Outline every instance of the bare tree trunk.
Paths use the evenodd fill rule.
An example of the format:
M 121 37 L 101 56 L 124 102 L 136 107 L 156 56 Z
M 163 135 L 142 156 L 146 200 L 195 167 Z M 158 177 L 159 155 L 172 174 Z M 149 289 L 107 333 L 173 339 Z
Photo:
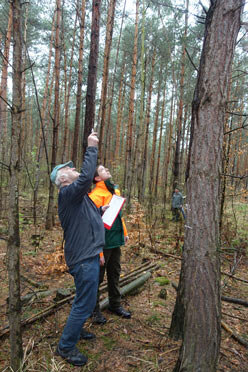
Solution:
M 130 93 L 129 104 L 128 127 L 127 133 L 126 152 L 124 180 L 125 189 L 128 190 L 127 194 L 128 206 L 130 201 L 131 195 L 131 166 L 132 156 L 133 136 L 134 114 L 135 92 L 137 65 L 138 40 L 138 30 L 139 8 L 139 0 L 136 0 L 136 12 L 135 23 L 134 40 L 132 60 L 131 84 Z
M 223 147 L 222 168 L 222 170 L 223 174 L 227 174 L 230 160 L 230 155 L 231 143 L 232 133 L 230 132 L 228 136 L 224 136 Z M 226 181 L 227 181 L 225 176 L 222 176 L 221 188 L 220 205 L 220 234 L 221 234 L 223 218 L 225 200 L 226 190 Z M 230 101 L 231 92 L 232 80 L 233 79 L 230 79 L 229 84 L 227 96 L 227 100 Z M 229 114 L 227 113 L 226 112 L 225 118 L 224 129 L 226 133 L 228 127 L 228 124 Z M 232 129 L 232 118 L 231 120 L 230 126 Z
M 83 62 L 84 42 L 85 20 L 85 0 L 81 0 L 81 7 L 80 30 L 80 41 L 79 50 L 78 71 L 77 90 L 76 101 L 76 105 L 75 122 L 73 140 L 72 150 L 72 154 L 71 158 L 75 166 L 77 162 L 79 132 L 80 124 L 81 102 L 82 91 L 83 71 Z
M 75 45 L 75 39 L 77 27 L 78 13 L 78 2 L 77 4 L 77 8 L 74 25 L 73 35 L 71 47 L 71 54 L 70 61 L 69 70 L 68 83 L 67 80 L 67 74 L 66 53 L 66 48 L 65 41 L 63 40 L 64 54 L 65 77 L 65 99 L 64 130 L 63 140 L 62 153 L 61 161 L 63 164 L 66 160 L 67 155 L 68 151 L 67 152 L 68 140 L 68 135 L 69 127 L 68 129 L 69 113 L 69 106 L 71 94 L 71 86 L 73 62 Z M 63 24 L 62 31 L 63 39 L 64 39 L 64 25 Z
M 185 25 L 183 41 L 183 47 L 181 63 L 180 80 L 180 94 L 178 110 L 177 119 L 177 132 L 175 152 L 174 162 L 173 169 L 173 190 L 177 187 L 178 187 L 179 182 L 180 168 L 180 154 L 181 136 L 182 122 L 183 110 L 184 88 L 185 68 L 186 46 L 186 41 L 188 26 L 188 14 L 189 0 L 186 0 L 185 19 Z
M 163 99 L 161 111 L 161 112 L 160 131 L 159 136 L 158 154 L 157 158 L 156 175 L 154 189 L 154 196 L 156 200 L 157 198 L 158 191 L 159 177 L 160 169 L 161 155 L 162 139 L 164 116 L 165 108 L 166 90 L 166 82 L 163 94 Z
M 53 47 L 54 36 L 55 30 L 55 17 L 56 13 L 54 12 L 51 32 L 49 52 L 47 73 L 46 76 L 44 92 L 43 96 L 42 107 L 40 111 L 40 124 L 41 124 L 39 137 L 39 141 L 36 162 L 36 171 L 34 187 L 33 192 L 33 215 L 34 225 L 36 225 L 36 208 L 38 197 L 38 193 L 40 177 L 40 168 L 42 157 L 42 152 L 45 147 L 47 165 L 49 169 L 48 158 L 48 153 L 46 145 L 45 126 L 45 121 L 47 112 L 49 89 L 49 85 L 51 66 L 51 62 Z M 52 89 L 53 85 L 53 78 L 50 89 Z
M 125 87 L 123 91 L 123 87 L 125 72 L 126 64 L 125 59 L 125 55 L 123 58 L 123 64 L 121 74 L 121 78 L 120 82 L 118 98 L 117 113 L 116 133 L 116 140 L 114 146 L 115 158 L 117 158 L 117 160 L 120 156 L 120 132 L 122 119 L 123 107 L 124 107 L 123 102 L 123 96 L 125 93 Z
M 188 116 L 188 105 L 185 105 L 184 110 L 183 126 L 182 133 L 180 153 L 180 165 L 179 182 L 180 184 L 183 182 L 181 181 L 185 179 L 185 160 L 184 162 L 186 151 L 186 127 Z
M 54 106 L 53 129 L 52 151 L 51 162 L 51 170 L 55 167 L 56 163 L 57 151 L 58 133 L 60 113 L 59 95 L 60 79 L 60 54 L 61 56 L 60 47 L 61 49 L 60 40 L 61 13 L 61 0 L 56 0 L 57 13 L 56 20 L 56 25 L 55 48 L 55 83 Z M 46 229 L 51 229 L 54 225 L 55 221 L 54 220 L 54 186 L 50 179 L 49 188 L 49 196 L 47 213 L 46 220 Z
M 10 163 L 9 198 L 9 212 L 8 225 L 9 234 L 7 247 L 9 288 L 9 314 L 10 340 L 10 361 L 12 370 L 16 372 L 20 368 L 23 355 L 22 343 L 21 320 L 20 282 L 20 245 L 19 222 L 19 181 L 20 159 L 21 147 L 20 149 L 21 133 L 22 101 L 22 35 L 21 18 L 22 16 L 20 0 L 13 0 L 11 4 L 13 17 L 13 74 L 12 97 L 12 108 L 11 113 L 12 117 Z
M 154 71 L 156 59 L 156 52 L 154 48 L 152 57 L 151 76 L 146 107 L 145 126 L 145 134 L 143 151 L 143 155 L 141 158 L 141 162 L 139 167 L 138 178 L 138 196 L 139 202 L 143 201 L 145 193 L 146 179 L 147 155 L 148 157 L 148 144 L 149 132 L 150 120 L 151 104 L 153 88 L 154 76 Z
M 99 147 L 99 154 L 101 159 L 103 160 L 102 148 L 104 136 L 105 124 L 106 109 L 107 103 L 107 91 L 109 71 L 109 61 L 111 49 L 113 31 L 114 21 L 115 12 L 116 0 L 110 0 L 108 8 L 108 12 L 106 30 L 105 46 L 104 53 L 103 71 L 102 80 L 102 86 L 100 104 L 101 121 L 100 124 Z M 110 125 L 109 121 L 107 124 Z
M 150 171 L 149 169 L 150 177 L 149 187 L 150 193 L 149 192 L 150 205 L 154 204 L 152 203 L 154 196 L 154 185 L 155 165 L 155 159 L 157 143 L 158 121 L 160 106 L 160 98 L 161 92 L 160 92 L 162 76 L 163 76 L 162 71 L 162 65 L 160 66 L 159 77 L 158 90 L 157 95 L 156 110 L 154 122 L 153 132 L 152 147 L 150 159 Z
M 99 44 L 100 20 L 100 16 L 101 0 L 93 0 L 92 7 L 92 15 L 91 38 L 90 54 L 89 59 L 88 72 L 87 87 L 86 100 L 85 121 L 84 125 L 83 146 L 83 156 L 85 152 L 87 145 L 87 139 L 91 131 L 94 127 L 95 115 L 95 101 L 96 89 L 97 71 Z
M 177 301 L 171 326 L 170 333 L 173 336 L 178 320 L 182 323 L 179 331 L 182 335 L 183 340 L 178 361 L 174 370 L 176 372 L 200 371 L 205 372 L 216 372 L 220 347 L 221 323 L 220 279 L 219 254 L 220 243 L 219 238 L 219 222 L 220 208 L 219 204 L 220 190 L 220 179 L 222 155 L 223 131 L 228 84 L 235 45 L 240 25 L 240 18 L 243 0 L 217 0 L 212 2 L 206 17 L 205 35 L 198 76 L 192 107 L 192 121 L 191 144 L 189 158 L 187 188 L 188 203 L 190 207 L 187 214 L 187 224 L 183 255 L 179 289 L 177 296 Z M 181 321 L 178 315 L 181 314 Z
M 168 176 L 170 160 L 171 159 L 172 139 L 173 126 L 174 106 L 174 100 L 175 90 L 174 92 L 175 87 L 173 83 L 171 102 L 170 109 L 170 114 L 169 123 L 168 127 L 167 132 L 168 141 L 165 141 L 165 146 L 164 153 L 166 154 L 165 157 L 164 179 L 164 192 L 163 196 L 164 212 L 167 198 L 168 180 Z M 172 72 L 172 73 L 174 77 L 174 68 Z
M 9 54 L 11 38 L 12 23 L 13 21 L 12 8 L 11 3 L 9 9 L 9 14 L 7 31 L 6 36 L 3 56 L 4 56 L 2 64 L 2 70 L 0 88 L 0 154 L 3 155 L 3 162 L 5 157 L 5 150 L 4 137 L 6 140 L 7 136 L 7 84 L 8 74 Z
M 112 79 L 111 86 L 109 90 L 108 99 L 108 106 L 107 121 L 107 125 L 105 137 L 108 137 L 110 124 L 111 122 L 111 116 L 112 108 L 114 93 L 115 84 L 117 67 L 118 66 L 119 58 L 120 45 L 122 34 L 123 25 L 124 21 L 126 4 L 126 0 L 124 0 L 124 4 L 123 8 L 121 24 L 119 34 L 118 43 L 116 49 L 115 65 L 113 74 L 112 75 Z M 115 156 L 116 154 L 114 153 L 115 149 L 116 140 L 118 139 L 117 132 L 117 128 L 116 131 L 116 135 L 114 140 L 113 151 L 110 151 L 109 161 L 111 162 Z M 107 149 L 105 144 L 104 149 L 104 164 L 108 163 L 106 159 L 107 155 Z M 124 67 L 125 65 L 125 52 L 124 54 L 123 65 Z

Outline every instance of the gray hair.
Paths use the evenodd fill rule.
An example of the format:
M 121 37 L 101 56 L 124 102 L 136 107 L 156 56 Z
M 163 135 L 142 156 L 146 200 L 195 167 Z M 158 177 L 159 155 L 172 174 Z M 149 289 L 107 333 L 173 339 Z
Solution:
M 68 178 L 68 175 L 65 173 L 63 173 L 64 169 L 62 167 L 61 169 L 57 171 L 55 182 L 54 182 L 57 187 L 60 188 L 61 186 L 61 178 L 62 176 L 66 178 Z

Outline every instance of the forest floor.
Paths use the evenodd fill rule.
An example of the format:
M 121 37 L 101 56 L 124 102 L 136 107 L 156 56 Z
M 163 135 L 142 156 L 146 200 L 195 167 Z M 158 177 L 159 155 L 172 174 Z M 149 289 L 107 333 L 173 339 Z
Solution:
M 29 325 L 23 327 L 23 345 L 25 352 L 25 371 L 49 372 L 62 371 L 103 372 L 158 372 L 165 371 L 172 372 L 177 360 L 181 342 L 170 339 L 168 335 L 177 292 L 171 284 L 179 282 L 181 252 L 183 243 L 184 227 L 182 221 L 176 223 L 171 221 L 170 210 L 162 224 L 156 222 L 150 227 L 141 208 L 137 204 L 127 220 L 130 241 L 122 250 L 122 276 L 147 262 L 155 262 L 158 266 L 146 283 L 138 290 L 123 297 L 123 306 L 131 311 L 132 319 L 123 319 L 103 310 L 108 322 L 102 326 L 93 325 L 89 318 L 85 327 L 96 334 L 96 341 L 80 341 L 77 346 L 90 359 L 85 367 L 73 367 L 53 354 L 72 304 L 67 303 L 48 316 L 44 317 Z M 21 230 L 21 274 L 37 283 L 42 283 L 50 291 L 60 288 L 69 288 L 73 286 L 73 279 L 65 270 L 61 251 L 62 233 L 58 220 L 52 231 L 46 231 L 42 222 L 35 228 L 26 215 L 23 207 Z M 226 233 L 222 256 L 222 272 L 230 273 L 230 269 L 235 268 L 234 275 L 239 278 L 247 280 L 247 264 L 248 260 L 247 241 L 232 233 L 231 225 L 226 224 L 225 229 Z M 232 337 L 231 333 L 222 328 L 222 337 L 218 372 L 248 372 L 248 349 Z M 247 307 L 222 301 L 222 319 L 232 331 L 248 342 L 248 320 Z M 7 324 L 6 303 L 8 292 L 6 261 L 6 242 L 0 239 L 0 275 L 1 285 L 0 308 L 0 333 Z M 222 295 L 248 300 L 248 282 L 236 280 L 226 275 L 222 275 Z M 23 320 L 33 316 L 54 303 L 55 291 L 43 298 L 36 298 L 31 302 L 23 303 Z M 9 367 L 9 345 L 8 334 L 0 338 L 0 371 L 12 371 Z M 22 278 L 21 284 L 22 296 L 39 290 Z M 169 279 L 162 283 L 157 282 L 157 277 Z M 162 288 L 167 298 L 161 298 Z

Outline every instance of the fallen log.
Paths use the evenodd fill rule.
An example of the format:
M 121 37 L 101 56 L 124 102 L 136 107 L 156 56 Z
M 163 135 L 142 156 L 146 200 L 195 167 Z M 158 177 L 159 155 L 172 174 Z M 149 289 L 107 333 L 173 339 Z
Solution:
M 150 248 L 150 251 L 156 254 L 159 254 L 166 257 L 170 257 L 176 259 L 181 260 L 183 259 L 179 256 L 174 255 L 167 253 L 164 252 L 155 248 Z
M 51 314 L 66 303 L 74 299 L 74 294 L 71 295 L 59 301 L 48 307 L 39 313 L 21 322 L 22 327 L 33 323 L 38 320 L 47 316 Z M 121 295 L 124 295 L 132 290 L 132 289 L 137 288 L 144 284 L 144 283 L 151 275 L 151 271 L 147 271 L 145 274 L 136 279 L 132 282 L 123 287 L 121 287 Z M 9 333 L 9 326 L 7 326 L 0 330 L 0 338 Z M 106 300 L 101 301 L 100 306 L 104 306 L 105 309 L 108 305 L 108 298 L 104 299 Z
M 122 295 L 124 295 L 133 290 L 138 288 L 144 284 L 150 277 L 151 276 L 151 272 L 148 272 L 143 275 L 125 286 L 120 289 L 121 296 Z M 101 301 L 100 304 L 100 309 L 103 310 L 108 307 L 109 303 L 108 297 Z
M 236 340 L 241 344 L 247 348 L 248 348 L 248 342 L 245 340 L 235 332 L 230 329 L 227 325 L 227 324 L 222 321 L 221 320 L 221 325 L 225 330 L 231 334 L 231 338 L 232 337 Z M 172 286 L 176 291 L 178 290 L 178 286 L 174 283 L 172 281 Z M 221 296 L 221 300 L 224 297 L 229 300 L 234 300 L 232 299 L 224 296 Z M 245 302 L 245 301 L 237 299 L 233 299 L 235 300 L 239 300 L 240 301 Z M 232 301 L 228 301 L 230 302 Z M 236 301 L 235 303 L 237 303 Z M 239 301 L 238 303 L 240 303 Z M 247 306 L 246 304 L 245 306 Z
M 231 277 L 233 279 L 246 283 L 248 283 L 248 280 L 247 280 L 240 278 L 237 277 L 229 273 L 223 272 L 221 272 L 221 274 Z
M 22 274 L 21 273 L 20 278 L 24 281 L 25 281 L 36 288 L 39 288 L 48 289 L 48 287 L 42 283 L 36 282 L 33 280 L 29 278 Z
M 221 320 L 221 325 L 229 334 L 230 332 L 231 337 L 238 341 L 241 344 L 247 348 L 248 348 L 248 342 L 245 340 L 235 332 L 231 329 L 230 329 L 228 325 L 222 321 Z
M 248 302 L 242 299 L 234 298 L 229 297 L 221 295 L 221 300 L 225 301 L 226 302 L 232 303 L 239 304 L 243 306 L 248 307 Z M 177 291 L 178 289 L 178 285 L 176 283 L 172 282 L 171 284 L 173 288 Z
M 229 297 L 225 296 L 222 295 L 221 298 L 223 301 L 231 303 L 239 304 L 243 306 L 248 307 L 248 302 L 242 299 L 234 298 Z

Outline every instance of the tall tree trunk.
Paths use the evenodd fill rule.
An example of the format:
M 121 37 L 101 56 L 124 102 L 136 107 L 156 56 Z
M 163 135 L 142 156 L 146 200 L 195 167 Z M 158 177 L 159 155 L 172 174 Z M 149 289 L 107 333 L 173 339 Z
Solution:
M 178 110 L 177 119 L 177 132 L 175 152 L 173 170 L 173 190 L 177 187 L 178 187 L 179 182 L 180 168 L 180 156 L 181 134 L 182 124 L 183 110 L 184 90 L 185 68 L 186 46 L 186 42 L 188 26 L 188 14 L 189 0 L 186 0 L 185 19 L 185 25 L 183 41 L 183 48 L 181 61 L 180 82 L 180 93 Z
M 174 100 L 175 93 L 174 74 L 174 65 L 173 67 L 172 73 L 173 79 L 173 83 L 171 100 L 170 111 L 170 115 L 168 127 L 167 132 L 168 141 L 165 140 L 165 146 L 164 150 L 165 156 L 164 179 L 164 189 L 163 200 L 164 208 L 163 210 L 165 211 L 166 202 L 167 198 L 168 180 L 169 167 L 171 158 L 172 141 L 173 125 L 174 112 L 174 108 L 175 98 Z
M 217 0 L 212 2 L 206 17 L 205 35 L 198 76 L 192 107 L 192 122 L 191 143 L 188 168 L 187 193 L 189 208 L 187 215 L 187 224 L 183 255 L 179 288 L 170 331 L 172 337 L 178 321 L 182 322 L 180 331 L 183 339 L 178 360 L 174 372 L 191 371 L 212 372 L 216 371 L 220 346 L 221 326 L 220 279 L 219 254 L 220 243 L 219 238 L 219 215 L 220 179 L 222 155 L 223 131 L 227 91 L 236 40 L 240 26 L 240 18 L 243 0 Z
M 156 173 L 154 189 L 154 196 L 156 200 L 157 198 L 158 191 L 159 177 L 160 168 L 161 156 L 162 138 L 162 137 L 164 121 L 165 103 L 166 97 L 166 84 L 165 82 L 165 87 L 163 93 L 163 99 L 161 111 L 161 116 L 160 127 L 159 138 L 158 153 L 157 160 Z
M 124 181 L 125 188 L 128 192 L 127 193 L 128 206 L 130 201 L 131 195 L 131 164 L 132 158 L 133 136 L 134 114 L 135 92 L 136 77 L 137 67 L 137 62 L 138 40 L 138 30 L 139 8 L 139 0 L 136 0 L 136 15 L 135 20 L 134 41 L 132 59 L 131 85 L 130 90 L 129 105 L 128 126 L 127 131 L 126 154 L 125 164 Z
M 12 118 L 11 137 L 10 179 L 9 182 L 9 208 L 8 229 L 9 233 L 7 249 L 8 257 L 9 298 L 9 316 L 10 338 L 10 361 L 12 370 L 16 372 L 21 368 L 21 363 L 23 355 L 22 343 L 21 320 L 20 282 L 20 245 L 19 222 L 19 179 L 20 161 L 21 147 L 20 149 L 21 133 L 22 101 L 22 32 L 21 23 L 22 13 L 20 0 L 13 0 L 11 4 L 13 17 L 13 73 L 12 96 L 12 105 L 11 114 Z
M 9 14 L 7 31 L 6 36 L 3 56 L 4 56 L 2 64 L 2 70 L 0 88 L 0 154 L 3 155 L 3 162 L 5 157 L 5 149 L 4 138 L 7 139 L 7 103 L 6 105 L 7 99 L 7 86 L 8 74 L 9 56 L 10 44 L 11 40 L 11 36 L 13 17 L 13 12 L 11 3 L 9 9 Z
M 48 64 L 44 90 L 43 97 L 42 106 L 40 110 L 40 121 L 41 127 L 40 125 L 39 141 L 37 154 L 36 161 L 36 170 L 34 187 L 33 192 L 33 215 L 34 225 L 36 225 L 36 208 L 38 197 L 38 193 L 40 177 L 40 169 L 43 149 L 45 149 L 46 158 L 47 164 L 48 169 L 49 167 L 48 154 L 47 145 L 46 147 L 45 123 L 46 115 L 48 110 L 47 108 L 48 104 L 49 86 L 50 75 L 51 67 L 51 62 L 53 49 L 53 45 L 55 29 L 55 20 L 56 12 L 54 12 L 52 23 L 49 51 Z M 53 85 L 53 78 L 50 88 L 52 89 Z M 48 173 L 49 175 L 49 168 Z
M 230 155 L 231 143 L 232 133 L 231 132 L 227 135 L 229 136 L 224 136 L 223 145 L 222 167 L 222 170 L 223 174 L 227 174 L 230 160 Z M 225 200 L 226 190 L 226 184 L 227 180 L 225 176 L 222 176 L 221 188 L 220 203 L 220 233 L 221 235 L 223 218 Z M 229 113 L 226 113 L 225 118 L 224 129 L 225 133 L 227 131 L 229 127 L 228 123 L 229 119 Z M 230 78 L 227 96 L 227 101 L 230 101 L 231 92 L 232 80 Z M 232 128 L 232 118 L 230 124 L 231 130 Z
M 113 104 L 114 91 L 116 78 L 116 73 L 119 60 L 120 43 L 121 41 L 123 25 L 124 21 L 126 4 L 126 0 L 124 0 L 124 4 L 123 8 L 121 24 L 119 34 L 118 43 L 116 49 L 115 65 L 113 74 L 112 75 L 112 80 L 108 95 L 108 101 L 107 124 L 107 128 L 106 132 L 105 137 L 108 137 L 109 133 L 109 129 L 111 121 L 112 104 Z M 113 151 L 109 150 L 110 154 L 109 159 L 110 162 L 112 162 L 115 155 L 114 151 L 116 142 L 115 139 L 117 140 L 118 139 L 117 132 L 117 128 L 116 131 L 116 135 L 114 140 Z M 107 149 L 105 145 L 104 147 L 104 164 L 108 163 L 107 162 L 106 160 L 107 154 Z M 125 66 L 125 54 L 127 53 L 124 53 L 123 66 Z
M 61 49 L 60 40 L 61 16 L 61 0 L 56 0 L 57 15 L 56 18 L 56 25 L 55 48 L 55 86 L 54 103 L 54 107 L 53 128 L 52 146 L 51 167 L 51 171 L 55 167 L 56 163 L 57 152 L 58 134 L 59 123 L 60 113 L 59 94 L 60 80 L 60 58 L 61 54 L 60 49 Z M 54 220 L 54 186 L 50 179 L 49 188 L 49 196 L 47 213 L 46 220 L 46 229 L 51 229 L 54 225 L 55 221 Z
M 73 162 L 76 166 L 77 162 L 78 146 L 79 131 L 80 125 L 81 99 L 82 93 L 83 69 L 83 62 L 84 42 L 85 20 L 85 12 L 86 14 L 85 5 L 85 0 L 81 0 L 81 6 L 80 29 L 80 42 L 79 49 L 78 72 L 77 89 L 76 100 L 76 107 L 75 120 L 73 140 L 72 150 L 72 154 L 71 158 Z
M 116 0 L 110 0 L 108 8 L 108 12 L 106 30 L 105 46 L 104 53 L 103 69 L 101 94 L 100 105 L 101 120 L 100 124 L 99 147 L 99 155 L 102 161 L 103 157 L 102 151 L 104 135 L 105 125 L 105 121 L 107 101 L 107 91 L 109 71 L 109 61 L 111 49 L 113 31 L 114 21 L 115 12 Z M 111 123 L 106 123 L 109 125 Z
M 83 146 L 83 156 L 85 152 L 87 147 L 87 139 L 91 131 L 94 127 L 95 115 L 95 100 L 96 92 L 97 70 L 98 59 L 99 45 L 100 21 L 100 16 L 101 0 L 93 0 L 92 7 L 92 14 L 91 37 L 91 41 L 89 61 L 88 70 L 87 89 L 86 98 L 85 121 L 84 125 Z
M 158 120 L 160 108 L 160 97 L 161 93 L 160 91 L 161 85 L 161 81 L 163 76 L 162 71 L 162 64 L 160 67 L 159 76 L 158 89 L 157 96 L 156 109 L 154 123 L 153 132 L 152 147 L 150 159 L 150 171 L 149 169 L 150 176 L 149 187 L 150 193 L 149 197 L 150 201 L 150 206 L 152 206 L 152 202 L 154 197 L 154 185 L 155 165 L 156 149 L 157 145 L 158 125 Z
M 118 98 L 117 113 L 116 133 L 116 139 L 113 149 L 114 147 L 114 150 L 115 158 L 119 159 L 120 155 L 120 138 L 121 140 L 120 132 L 122 119 L 123 107 L 124 107 L 123 94 L 125 97 L 125 86 L 123 90 L 124 79 L 126 66 L 125 55 L 123 58 L 123 64 L 122 68 L 121 75 L 119 90 Z
M 68 143 L 68 135 L 69 127 L 68 129 L 69 113 L 69 106 L 71 94 L 71 86 L 73 62 L 74 55 L 75 41 L 77 27 L 78 13 L 78 2 L 77 5 L 77 9 L 75 18 L 73 34 L 71 46 L 71 55 L 70 60 L 69 71 L 68 82 L 67 82 L 66 49 L 66 44 L 64 40 L 64 22 L 62 22 L 63 26 L 62 28 L 63 34 L 62 32 L 63 38 L 64 55 L 65 77 L 65 111 L 64 132 L 63 139 L 62 154 L 61 161 L 63 164 L 66 160 L 66 158 L 68 153 L 67 149 Z
M 154 74 L 155 65 L 156 59 L 156 51 L 154 48 L 152 57 L 151 76 L 146 107 L 145 125 L 144 144 L 143 150 L 143 154 L 139 168 L 138 177 L 138 196 L 139 202 L 143 201 L 145 193 L 146 179 L 146 171 L 147 163 L 148 149 L 149 129 L 150 123 L 151 103 L 153 90 Z

